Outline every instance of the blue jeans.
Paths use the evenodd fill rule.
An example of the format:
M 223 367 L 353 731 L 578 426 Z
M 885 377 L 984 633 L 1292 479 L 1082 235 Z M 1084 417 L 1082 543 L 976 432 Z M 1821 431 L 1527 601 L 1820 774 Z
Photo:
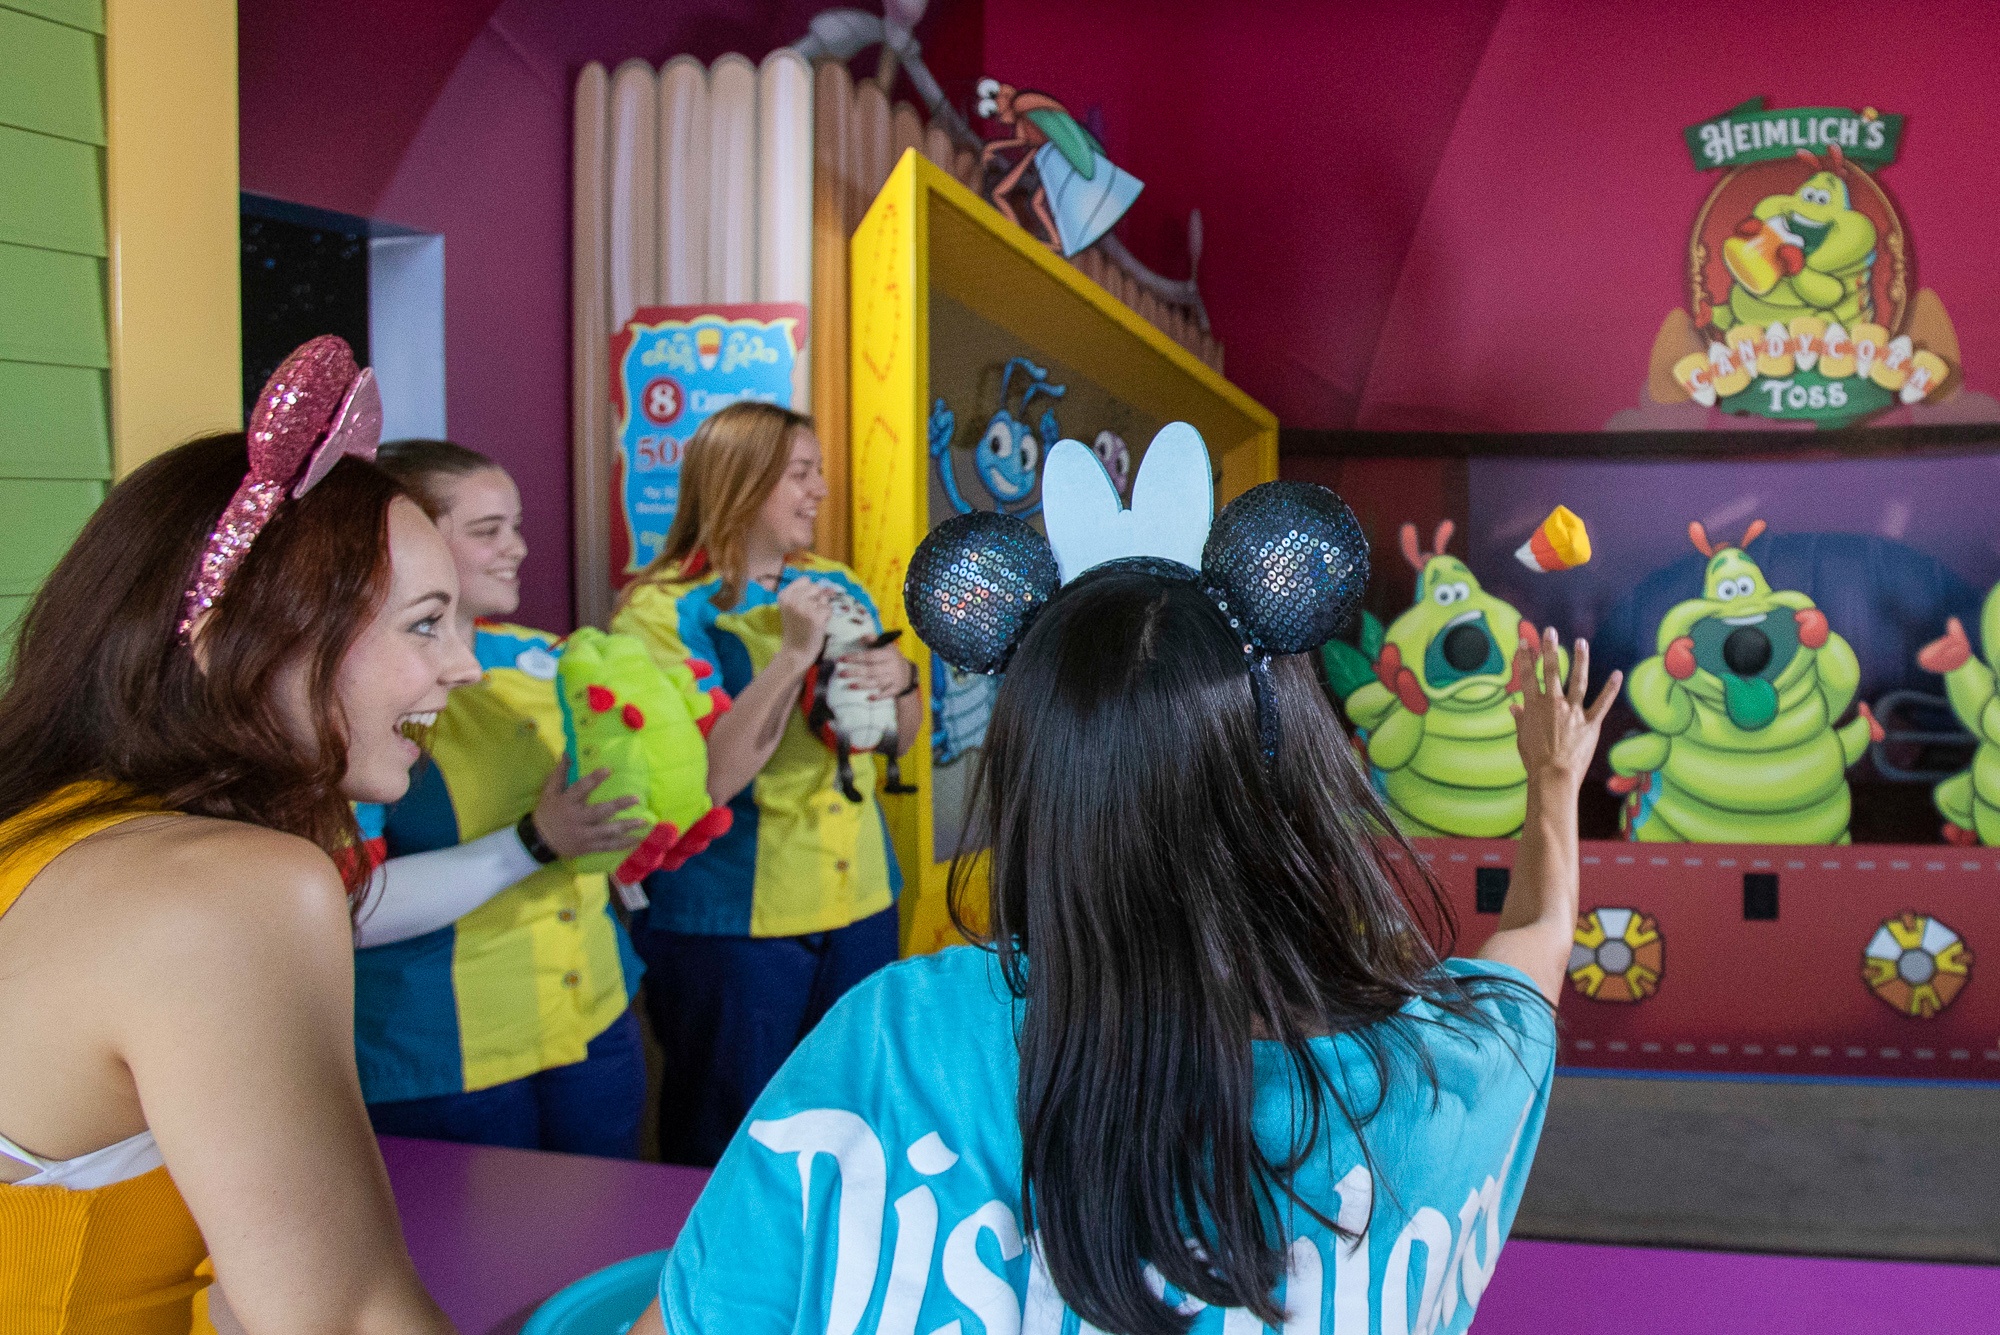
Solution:
M 654 1034 L 664 1053 L 664 1075 L 659 1111 L 660 1156 L 668 1163 L 714 1166 L 757 1097 L 803 1038 L 847 990 L 898 955 L 898 910 L 895 906 L 842 928 L 797 937 L 769 938 L 695 935 L 643 928 L 634 934 L 634 944 L 647 965 L 643 991 Z
M 645 1061 L 637 1015 L 629 1010 L 588 1044 L 585 1060 L 484 1089 L 410 1100 L 370 1104 L 368 1110 L 375 1131 L 380 1134 L 631 1159 L 638 1157 L 640 1128 L 646 1094 Z

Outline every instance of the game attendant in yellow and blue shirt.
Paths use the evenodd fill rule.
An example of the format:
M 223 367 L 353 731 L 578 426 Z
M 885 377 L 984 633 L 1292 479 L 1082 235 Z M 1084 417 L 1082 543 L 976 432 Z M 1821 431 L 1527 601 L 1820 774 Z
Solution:
M 384 445 L 379 461 L 424 501 L 451 547 L 462 590 L 459 611 L 484 676 L 452 692 L 401 802 L 357 812 L 380 866 L 357 918 L 355 1023 L 358 1066 L 372 1121 L 380 1133 L 624 1157 L 636 1157 L 645 1095 L 644 1053 L 630 1002 L 642 970 L 613 908 L 606 877 L 573 873 L 566 858 L 632 845 L 645 827 L 619 815 L 628 803 L 589 803 L 598 774 L 566 785 L 561 717 L 555 683 L 560 641 L 545 632 L 472 618 L 506 615 L 518 606 L 520 499 L 512 479 L 483 455 L 448 442 L 414 441 Z
M 634 925 L 634 939 L 648 966 L 646 1002 L 666 1063 L 659 1122 L 662 1157 L 671 1162 L 712 1165 L 775 1070 L 843 993 L 897 955 L 899 873 L 876 795 L 874 757 L 853 757 L 855 801 L 842 794 L 835 755 L 808 723 L 800 703 L 823 650 L 832 600 L 844 593 L 874 613 L 874 603 L 849 568 L 810 553 L 818 509 L 828 493 L 809 419 L 769 405 L 740 402 L 719 412 L 695 431 L 683 460 L 677 514 L 658 556 L 622 600 L 611 629 L 642 637 L 663 665 L 694 656 L 714 665 L 734 703 L 709 736 L 709 792 L 734 811 L 731 830 L 675 872 L 656 872 L 644 882 L 651 905 Z M 915 666 L 891 644 L 844 657 L 835 671 L 875 699 L 895 699 L 899 745 L 907 749 L 922 721 Z

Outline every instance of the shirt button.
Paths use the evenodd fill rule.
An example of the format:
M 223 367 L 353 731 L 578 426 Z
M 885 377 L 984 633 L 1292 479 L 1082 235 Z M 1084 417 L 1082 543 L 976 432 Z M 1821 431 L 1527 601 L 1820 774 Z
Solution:
M 845 873 L 849 870 L 849 863 L 845 860 L 840 860 L 836 862 L 836 869 L 838 872 Z
M 841 803 L 835 802 L 828 807 L 828 814 L 835 815 L 840 814 L 843 809 Z
M 567 988 L 576 988 L 580 983 L 580 976 L 578 972 L 574 971 L 570 971 L 565 974 L 562 979 L 562 984 Z
M 576 915 L 575 910 L 568 908 L 563 908 L 557 913 L 558 920 L 564 923 L 570 923 L 575 921 Z

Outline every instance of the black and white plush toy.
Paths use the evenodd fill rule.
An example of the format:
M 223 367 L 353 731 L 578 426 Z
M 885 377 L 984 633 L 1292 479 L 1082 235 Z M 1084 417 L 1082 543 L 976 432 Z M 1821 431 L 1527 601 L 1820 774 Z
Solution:
M 854 778 L 851 757 L 856 752 L 880 752 L 886 759 L 886 792 L 904 794 L 917 791 L 902 781 L 898 757 L 897 712 L 895 699 L 871 699 L 839 661 L 848 654 L 893 643 L 902 632 L 882 633 L 876 617 L 865 604 L 844 592 L 834 593 L 821 657 L 808 681 L 803 702 L 809 727 L 836 753 L 838 785 L 847 800 L 858 803 L 863 800 Z

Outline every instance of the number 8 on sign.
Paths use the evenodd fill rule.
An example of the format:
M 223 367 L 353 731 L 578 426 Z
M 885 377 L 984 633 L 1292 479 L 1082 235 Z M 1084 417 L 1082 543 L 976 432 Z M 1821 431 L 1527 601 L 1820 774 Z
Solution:
M 642 412 L 650 422 L 662 426 L 670 424 L 680 417 L 685 405 L 685 395 L 679 383 L 670 377 L 659 377 L 648 382 L 641 397 Z

